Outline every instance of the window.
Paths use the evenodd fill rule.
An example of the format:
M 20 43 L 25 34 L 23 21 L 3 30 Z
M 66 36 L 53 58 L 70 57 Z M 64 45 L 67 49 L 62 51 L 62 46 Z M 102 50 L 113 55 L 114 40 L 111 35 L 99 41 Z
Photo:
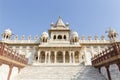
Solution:
M 64 35 L 64 39 L 66 39 L 66 35 Z
M 31 50 L 33 47 L 34 46 L 30 46 Z
M 58 35 L 58 39 L 62 39 L 62 36 L 60 35 Z
M 56 39 L 56 35 L 54 35 L 53 39 Z
M 8 36 L 5 37 L 8 38 Z
M 43 38 L 43 42 L 45 42 L 45 38 Z
M 19 46 L 16 46 L 16 48 L 19 48 Z
M 93 48 L 97 48 L 97 46 L 93 46 Z
M 90 48 L 90 46 L 87 46 L 87 48 Z

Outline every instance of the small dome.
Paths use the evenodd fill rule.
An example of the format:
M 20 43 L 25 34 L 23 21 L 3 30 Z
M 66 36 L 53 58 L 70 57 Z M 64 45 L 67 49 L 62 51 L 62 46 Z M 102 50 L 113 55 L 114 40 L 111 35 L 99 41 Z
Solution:
M 67 21 L 65 25 L 68 26 L 69 26 L 69 23 Z
M 77 32 L 73 32 L 72 35 L 72 37 L 79 37 Z
M 9 29 L 7 29 L 3 32 L 6 34 L 12 35 L 12 31 Z
M 42 35 L 42 37 L 48 37 L 49 36 L 47 32 L 43 32 Z
M 50 26 L 54 26 L 54 25 L 53 21 L 50 25 Z

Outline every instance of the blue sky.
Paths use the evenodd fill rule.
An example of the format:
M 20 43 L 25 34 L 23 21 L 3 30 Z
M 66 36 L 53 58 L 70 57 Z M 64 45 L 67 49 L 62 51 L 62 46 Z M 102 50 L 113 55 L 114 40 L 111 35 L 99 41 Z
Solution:
M 13 32 L 16 35 L 20 35 L 18 36 L 24 35 L 27 37 L 28 35 L 32 35 L 32 36 L 36 35 L 40 36 L 42 32 L 46 31 L 51 28 L 50 27 L 51 22 L 56 22 L 59 16 L 61 16 L 64 22 L 69 22 L 70 26 L 70 29 L 73 31 L 77 31 L 79 34 L 79 36 L 86 35 L 84 36 L 93 35 L 91 36 L 99 35 L 97 36 L 106 35 L 105 32 L 109 27 L 115 28 L 118 33 L 120 32 L 120 0 L 0 0 L 0 33 L 2 33 L 5 29 L 10 28 Z

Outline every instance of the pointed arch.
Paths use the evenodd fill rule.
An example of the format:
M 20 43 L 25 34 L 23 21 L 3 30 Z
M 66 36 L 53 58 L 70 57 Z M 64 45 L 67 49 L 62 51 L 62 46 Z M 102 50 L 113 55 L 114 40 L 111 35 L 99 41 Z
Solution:
M 41 63 L 45 63 L 45 51 L 41 51 L 40 60 L 41 58 Z
M 70 59 L 69 58 L 69 53 L 70 52 L 66 51 L 65 56 L 65 63 L 69 63 Z
M 57 62 L 59 63 L 63 63 L 63 53 L 60 51 L 58 51 L 57 54 Z
M 51 51 L 50 60 L 51 63 L 54 63 L 55 62 L 54 57 L 55 57 L 54 52 L 55 51 Z
M 75 63 L 79 63 L 79 51 L 75 51 L 75 56 L 74 54 L 75 59 Z

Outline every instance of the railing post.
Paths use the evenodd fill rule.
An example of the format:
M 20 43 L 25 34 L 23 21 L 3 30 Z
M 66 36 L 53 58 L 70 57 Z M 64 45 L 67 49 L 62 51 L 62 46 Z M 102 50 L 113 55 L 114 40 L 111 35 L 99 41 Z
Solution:
M 4 44 L 1 44 L 1 50 L 0 54 L 3 55 L 4 51 L 4 46 L 5 48 Z
M 107 66 L 105 66 L 107 71 L 108 80 L 111 80 L 111 77 L 109 69 L 109 65 Z
M 8 75 L 7 80 L 10 80 L 10 77 L 12 72 L 13 66 L 11 65 L 9 65 L 9 71 Z

